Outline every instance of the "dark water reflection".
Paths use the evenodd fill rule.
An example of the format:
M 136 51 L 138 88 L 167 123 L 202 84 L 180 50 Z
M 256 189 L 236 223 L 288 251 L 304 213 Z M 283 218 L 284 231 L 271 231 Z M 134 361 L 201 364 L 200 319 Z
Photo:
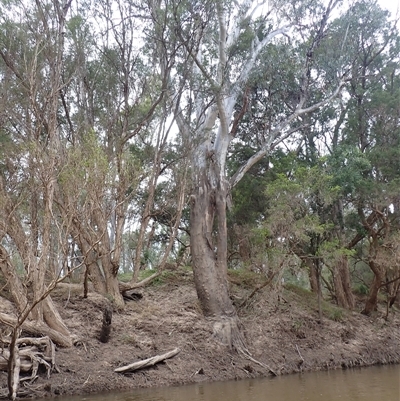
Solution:
M 152 389 L 142 389 L 134 390 L 128 393 L 116 394 L 104 394 L 95 396 L 77 397 L 62 397 L 57 401 L 193 401 L 400 401 L 400 365 L 392 366 L 374 367 L 351 370 L 309 373 L 298 375 L 292 375 L 269 379 L 257 379 L 237 381 L 206 383 L 176 387 L 168 387 Z

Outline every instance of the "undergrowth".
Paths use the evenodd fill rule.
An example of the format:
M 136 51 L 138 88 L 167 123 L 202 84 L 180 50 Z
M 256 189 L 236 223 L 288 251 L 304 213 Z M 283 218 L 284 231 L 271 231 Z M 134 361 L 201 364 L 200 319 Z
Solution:
M 247 269 L 228 269 L 228 277 L 230 282 L 237 285 L 249 288 L 254 288 L 262 282 L 262 276 L 259 274 L 251 271 Z M 265 281 L 265 276 L 264 279 Z
M 297 286 L 293 284 L 285 284 L 285 290 L 290 293 L 297 295 L 296 302 L 306 309 L 310 309 L 313 311 L 318 311 L 318 299 L 316 294 L 307 289 Z M 344 320 L 346 316 L 346 310 L 335 305 L 326 300 L 322 300 L 321 304 L 321 308 L 323 316 L 328 319 L 335 321 L 340 322 Z

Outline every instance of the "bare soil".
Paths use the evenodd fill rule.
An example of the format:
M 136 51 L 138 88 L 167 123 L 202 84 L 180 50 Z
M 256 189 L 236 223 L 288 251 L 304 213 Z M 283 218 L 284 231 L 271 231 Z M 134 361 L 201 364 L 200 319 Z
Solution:
M 143 387 L 185 384 L 193 382 L 263 377 L 271 374 L 267 369 L 217 342 L 213 336 L 213 322 L 202 315 L 196 295 L 191 274 L 186 271 L 167 275 L 146 289 L 141 290 L 142 299 L 127 302 L 125 311 L 113 313 L 109 343 L 99 342 L 104 308 L 108 301 L 92 292 L 87 299 L 82 297 L 83 291 L 79 286 L 57 289 L 53 297 L 66 324 L 78 339 L 75 347 L 67 349 L 57 348 L 56 359 L 59 373 L 54 372 L 48 380 L 44 372 L 31 386 L 33 396 L 78 395 Z M 279 375 L 303 371 L 344 368 L 380 364 L 400 363 L 400 310 L 394 306 L 386 321 L 384 317 L 384 305 L 371 317 L 362 316 L 358 311 L 346 311 L 324 301 L 322 322 L 318 321 L 317 303 L 314 295 L 296 287 L 288 286 L 279 290 L 267 287 L 257 293 L 245 306 L 239 307 L 252 291 L 256 283 L 232 277 L 231 290 L 232 298 L 236 304 L 249 350 L 253 358 L 267 365 Z M 124 375 L 113 372 L 116 368 L 172 350 L 180 347 L 180 353 L 174 357 L 151 367 Z M 0 387 L 6 387 L 6 372 L 0 372 Z

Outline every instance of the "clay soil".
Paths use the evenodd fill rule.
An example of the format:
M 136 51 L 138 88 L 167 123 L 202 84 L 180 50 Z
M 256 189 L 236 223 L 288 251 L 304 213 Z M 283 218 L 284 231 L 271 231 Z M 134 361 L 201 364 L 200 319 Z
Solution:
M 79 286 L 64 287 L 56 290 L 53 297 L 66 324 L 77 339 L 76 346 L 68 349 L 57 348 L 56 361 L 59 372 L 53 372 L 50 378 L 43 372 L 32 385 L 32 395 L 36 397 L 62 395 L 79 395 L 109 391 L 121 391 L 133 388 L 184 384 L 194 382 L 263 377 L 272 374 L 269 370 L 217 342 L 213 336 L 213 322 L 202 315 L 189 271 L 168 274 L 140 292 L 143 297 L 135 301 L 127 301 L 125 311 L 113 313 L 109 343 L 99 342 L 104 307 L 108 301 L 93 293 L 85 299 Z M 400 363 L 400 312 L 398 307 L 393 307 L 386 321 L 384 304 L 371 318 L 361 315 L 358 310 L 350 312 L 338 308 L 327 302 L 323 302 L 323 320 L 319 323 L 316 299 L 314 295 L 294 286 L 287 286 L 279 289 L 267 287 L 260 291 L 243 306 L 239 307 L 259 283 L 231 276 L 231 296 L 237 306 L 248 348 L 254 359 L 261 362 L 279 375 L 296 372 L 395 363 Z M 148 368 L 124 375 L 113 372 L 116 368 L 172 350 L 178 346 L 181 353 L 172 358 Z M 0 372 L 0 387 L 6 387 L 6 372 Z

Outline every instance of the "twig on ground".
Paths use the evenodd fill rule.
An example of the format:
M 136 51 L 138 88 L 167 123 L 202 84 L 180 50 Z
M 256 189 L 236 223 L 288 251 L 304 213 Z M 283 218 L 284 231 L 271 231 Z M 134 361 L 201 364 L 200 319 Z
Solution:
M 299 349 L 296 343 L 296 348 L 299 355 L 302 361 L 302 363 L 304 363 L 304 359 L 300 353 Z

